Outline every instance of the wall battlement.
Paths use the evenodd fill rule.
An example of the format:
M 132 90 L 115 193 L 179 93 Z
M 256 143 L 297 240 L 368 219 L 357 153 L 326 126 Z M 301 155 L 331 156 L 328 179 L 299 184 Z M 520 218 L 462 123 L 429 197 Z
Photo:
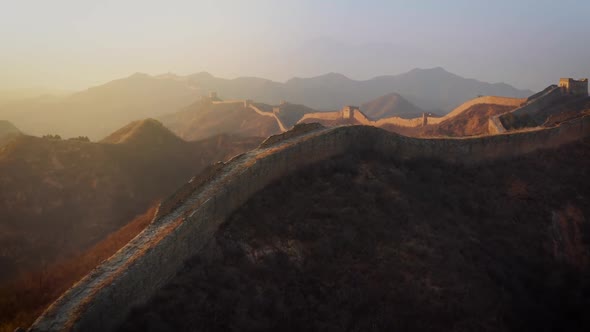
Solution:
M 422 139 L 406 137 L 369 126 L 347 126 L 331 128 L 318 128 L 294 137 L 277 140 L 275 144 L 259 148 L 238 156 L 226 163 L 211 170 L 204 183 L 199 182 L 194 191 L 188 190 L 177 197 L 181 205 L 172 204 L 168 213 L 160 217 L 114 255 L 100 265 L 53 303 L 34 324 L 29 331 L 112 331 L 124 320 L 131 307 L 145 302 L 178 271 L 186 260 L 204 250 L 220 225 L 240 206 L 254 194 L 276 179 L 313 163 L 346 153 L 370 150 L 377 153 L 402 159 L 421 158 L 436 158 L 452 163 L 477 163 L 485 160 L 509 157 L 574 141 L 590 135 L 590 115 L 549 129 L 474 138 L 446 139 L 440 138 Z

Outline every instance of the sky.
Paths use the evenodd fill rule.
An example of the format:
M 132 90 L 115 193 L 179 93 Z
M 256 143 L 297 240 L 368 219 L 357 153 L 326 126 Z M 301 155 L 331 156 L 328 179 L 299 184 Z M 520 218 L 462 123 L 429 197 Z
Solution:
M 0 89 L 40 87 L 77 90 L 141 72 L 155 75 L 170 72 L 182 75 L 205 71 L 220 77 L 256 76 L 281 81 L 294 77 L 310 77 L 336 71 L 354 79 L 368 79 L 375 76 L 402 73 L 415 68 L 442 67 L 458 75 L 490 82 L 504 82 L 520 88 L 539 90 L 563 77 L 590 77 L 590 0 L 485 1 L 464 0 L 390 0 L 386 1 L 256 0 L 186 0 L 115 0 L 88 1 L 84 0 L 0 0 Z

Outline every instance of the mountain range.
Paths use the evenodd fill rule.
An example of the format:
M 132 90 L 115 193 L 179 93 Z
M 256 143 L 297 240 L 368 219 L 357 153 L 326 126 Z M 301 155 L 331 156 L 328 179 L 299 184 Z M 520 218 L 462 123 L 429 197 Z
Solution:
M 464 78 L 438 67 L 430 69 L 415 69 L 400 75 L 381 76 L 362 81 L 353 80 L 341 74 L 332 73 L 310 78 L 293 78 L 283 83 L 255 77 L 242 77 L 234 79 L 217 78 L 205 72 L 184 76 L 169 74 L 155 76 L 136 74 L 63 97 L 49 98 L 32 98 L 0 104 L 0 119 L 9 120 L 24 132 L 34 135 L 58 134 L 64 137 L 87 136 L 94 140 L 100 139 L 131 121 L 173 113 L 197 101 L 199 97 L 215 90 L 224 99 L 249 99 L 270 104 L 277 104 L 284 100 L 321 110 L 333 110 L 349 104 L 358 105 L 368 102 L 386 94 L 397 93 L 420 109 L 445 113 L 467 100 L 482 95 L 498 95 L 510 97 L 525 97 L 533 93 L 528 90 L 520 90 L 502 82 L 493 84 Z
M 499 83 L 492 84 L 472 79 L 467 79 L 451 73 L 440 67 L 428 69 L 414 69 L 404 74 L 380 76 L 368 80 L 358 81 L 337 73 L 332 73 L 310 78 L 293 78 L 283 83 L 252 77 L 244 77 L 230 80 L 217 78 L 205 72 L 187 76 L 163 75 L 158 77 L 190 82 L 199 88 L 217 92 L 222 96 L 228 98 L 250 99 L 267 103 L 277 103 L 283 100 L 295 103 L 299 103 L 319 110 L 333 110 L 349 104 L 358 105 L 392 92 L 398 93 L 415 105 L 426 110 L 439 109 L 449 111 L 463 102 L 481 95 L 496 95 L 510 97 L 526 97 L 533 93 L 529 90 L 519 90 L 507 84 Z

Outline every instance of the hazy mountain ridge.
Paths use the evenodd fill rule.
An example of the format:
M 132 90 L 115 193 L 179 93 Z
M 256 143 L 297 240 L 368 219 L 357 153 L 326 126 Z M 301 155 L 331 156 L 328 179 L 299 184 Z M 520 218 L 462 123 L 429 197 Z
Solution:
M 333 110 L 349 104 L 358 105 L 393 92 L 398 93 L 417 107 L 428 111 L 433 109 L 448 111 L 461 103 L 478 95 L 498 95 L 511 97 L 524 97 L 530 95 L 531 91 L 517 89 L 503 83 L 492 84 L 464 78 L 450 73 L 441 68 L 417 69 L 399 75 L 381 76 L 365 81 L 352 80 L 341 74 L 331 73 L 309 78 L 294 78 L 282 83 L 255 77 L 241 77 L 233 79 L 218 78 L 205 72 L 184 76 L 169 74 L 154 76 L 139 73 L 60 98 L 37 98 L 11 102 L 0 106 L 0 118 L 9 120 L 24 131 L 33 135 L 58 134 L 64 137 L 87 136 L 94 140 L 101 138 L 131 121 L 172 113 L 194 102 L 211 91 L 215 91 L 224 99 L 249 99 L 269 104 L 277 104 L 284 100 L 296 104 L 302 104 L 314 109 Z
M 202 73 L 186 77 L 203 89 L 213 90 L 227 98 L 249 98 L 262 102 L 274 104 L 284 100 L 295 103 L 299 103 L 317 109 L 338 109 L 346 105 L 359 105 L 389 93 L 395 92 L 403 96 L 418 107 L 427 110 L 440 109 L 449 111 L 463 102 L 481 95 L 494 95 L 512 97 L 525 97 L 531 95 L 533 91 L 517 89 L 505 83 L 489 83 L 463 78 L 439 67 L 428 69 L 414 69 L 404 74 L 379 76 L 369 80 L 359 81 L 351 79 L 342 74 L 332 73 L 309 78 L 293 78 L 283 83 L 257 78 L 248 78 L 226 79 L 216 78 L 207 73 Z M 239 85 L 247 82 L 248 86 L 243 88 Z
M 16 101 L 0 106 L 0 118 L 7 119 L 26 132 L 33 135 L 57 134 L 63 137 L 87 136 L 94 140 L 100 139 L 131 121 L 150 117 L 154 117 L 174 111 L 193 102 L 200 94 L 191 85 L 184 82 L 168 79 L 157 79 L 144 74 L 135 74 L 129 77 L 117 80 L 60 98 L 44 99 L 32 99 Z

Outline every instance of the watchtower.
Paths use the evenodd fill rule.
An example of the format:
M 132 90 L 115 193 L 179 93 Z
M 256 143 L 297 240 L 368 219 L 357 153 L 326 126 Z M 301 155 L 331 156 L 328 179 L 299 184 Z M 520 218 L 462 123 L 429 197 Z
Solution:
M 354 112 L 359 110 L 359 107 L 357 106 L 352 106 L 348 105 L 350 106 L 345 106 L 342 110 L 342 118 L 345 119 L 350 119 L 354 117 Z
M 571 78 L 561 78 L 559 82 L 559 87 L 561 87 L 563 95 L 564 94 L 576 96 L 588 96 L 588 78 L 583 79 L 575 80 Z

